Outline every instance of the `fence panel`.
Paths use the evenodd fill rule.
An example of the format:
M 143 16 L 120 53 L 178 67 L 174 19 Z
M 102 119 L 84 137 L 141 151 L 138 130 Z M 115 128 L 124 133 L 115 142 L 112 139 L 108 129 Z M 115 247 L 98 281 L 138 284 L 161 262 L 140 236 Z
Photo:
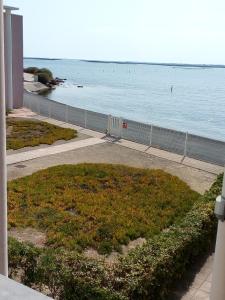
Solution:
M 188 134 L 187 145 L 187 157 L 193 158 L 208 162 L 214 163 L 223 166 L 225 165 L 225 142 L 214 140 L 208 138 L 202 137 L 196 135 Z
M 34 112 L 39 113 L 39 96 L 31 93 L 25 92 L 24 95 L 24 103 L 25 107 L 27 103 L 27 107 Z
M 43 116 L 49 117 L 50 115 L 50 110 L 51 100 L 50 100 L 40 97 L 39 100 L 39 113 Z
M 173 152 L 177 154 L 183 155 L 184 153 L 185 145 L 186 133 L 173 130 L 159 127 L 155 126 L 153 126 L 152 133 L 152 144 L 151 142 L 152 147 L 158 148 L 164 150 Z
M 66 106 L 67 105 L 63 104 L 53 101 L 51 101 L 51 108 L 50 106 L 51 114 L 50 113 L 51 117 L 51 118 L 55 118 L 56 120 L 63 121 L 65 122 L 66 120 Z
M 86 111 L 86 128 L 94 130 L 105 133 L 108 129 L 108 115 L 103 114 L 95 112 L 90 111 Z
M 85 127 L 85 110 L 83 109 L 73 107 L 69 106 L 68 107 L 68 123 L 69 123 L 83 127 Z
M 121 137 L 128 140 L 146 145 L 150 145 L 151 133 L 151 125 L 141 123 L 133 121 L 127 119 L 123 119 L 123 124 L 126 126 L 123 126 L 122 131 L 122 135 Z
M 23 102 L 23 106 L 28 107 L 26 108 L 30 108 L 31 101 L 28 93 L 26 92 L 24 92 Z
M 117 138 L 121 138 L 122 130 L 122 119 L 119 117 L 115 117 L 111 115 L 109 115 L 108 118 L 108 134 Z
M 121 132 L 121 137 L 125 139 L 164 150 L 165 150 L 192 158 L 212 163 L 223 166 L 225 165 L 225 142 L 210 139 L 191 134 L 188 134 L 186 139 L 186 133 L 141 123 L 123 118 L 123 124 Z M 26 92 L 24 94 L 24 106 L 44 116 L 51 116 L 51 117 L 61 121 L 67 122 L 94 130 L 105 133 L 108 128 L 108 115 L 103 114 L 69 106 L 46 98 L 41 96 Z

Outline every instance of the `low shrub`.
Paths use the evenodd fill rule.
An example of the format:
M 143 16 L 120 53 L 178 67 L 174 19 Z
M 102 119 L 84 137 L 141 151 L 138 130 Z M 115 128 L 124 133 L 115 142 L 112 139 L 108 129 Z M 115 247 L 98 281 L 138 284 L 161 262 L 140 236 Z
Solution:
M 35 74 L 40 70 L 36 67 L 27 67 L 29 68 L 25 68 L 24 71 L 25 73 L 34 74 Z
M 44 84 L 46 84 L 50 82 L 52 79 L 53 81 L 53 76 L 52 72 L 48 69 L 46 68 L 42 68 L 40 69 L 36 67 L 29 67 L 24 69 L 24 72 L 36 75 L 38 76 L 38 81 Z
M 205 253 L 211 245 L 215 235 L 215 231 L 217 223 L 213 213 L 216 196 L 221 193 L 222 179 L 222 174 L 213 185 L 211 189 L 200 199 L 179 223 L 170 227 L 169 229 L 150 239 L 145 245 L 134 250 L 112 267 L 107 267 L 101 262 L 97 262 L 93 260 L 85 258 L 81 255 L 72 252 L 68 253 L 50 249 L 38 250 L 31 245 L 23 244 L 11 239 L 9 244 L 10 266 L 10 273 L 12 277 L 19 270 L 24 272 L 22 279 L 31 286 L 33 285 L 41 290 L 43 286 L 48 286 L 52 296 L 58 299 L 70 300 L 75 299 L 85 300 L 90 299 L 101 300 L 105 299 L 114 300 L 142 299 L 157 300 L 167 299 L 171 287 L 175 280 L 180 278 L 188 266 L 198 257 Z
M 52 144 L 58 140 L 69 140 L 75 138 L 77 135 L 77 131 L 69 128 L 64 128 L 44 122 L 40 121 L 27 120 L 21 119 L 11 118 L 7 118 L 7 127 L 9 132 L 7 134 L 7 149 L 12 149 L 16 150 L 21 148 L 31 146 L 31 147 L 40 145 L 41 144 Z
M 37 73 L 38 74 L 39 73 L 43 73 L 48 75 L 51 80 L 53 79 L 53 74 L 49 69 L 45 68 L 42 68 L 38 70 Z
M 38 79 L 39 82 L 43 84 L 47 84 L 48 83 L 52 80 L 48 73 L 37 73 Z

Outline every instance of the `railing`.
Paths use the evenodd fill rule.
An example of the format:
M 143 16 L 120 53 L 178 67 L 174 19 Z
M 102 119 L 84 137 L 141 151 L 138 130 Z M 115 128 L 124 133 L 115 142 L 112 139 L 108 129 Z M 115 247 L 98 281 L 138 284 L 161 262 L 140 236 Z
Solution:
M 225 142 L 195 135 L 188 133 L 160 127 L 154 125 L 141 123 L 127 119 L 119 118 L 108 115 L 74 107 L 66 105 L 32 93 L 25 92 L 24 97 L 24 106 L 44 116 L 66 122 L 86 128 L 97 131 L 110 134 L 118 137 L 146 145 L 152 147 L 172 152 L 183 156 L 200 160 L 223 166 L 225 165 Z

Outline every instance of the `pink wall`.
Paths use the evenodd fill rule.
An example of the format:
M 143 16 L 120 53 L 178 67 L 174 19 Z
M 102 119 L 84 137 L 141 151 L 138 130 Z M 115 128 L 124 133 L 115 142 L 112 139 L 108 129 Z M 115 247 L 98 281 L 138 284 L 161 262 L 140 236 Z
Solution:
M 12 35 L 13 43 L 12 47 L 13 55 L 13 94 L 14 108 L 18 108 L 23 106 L 23 17 L 18 15 L 13 14 L 12 17 Z M 7 49 L 6 45 L 5 48 L 5 54 L 7 50 Z M 6 91 L 6 100 L 7 98 L 7 93 Z M 7 87 L 7 82 L 6 81 L 6 85 Z M 7 67 L 6 65 L 6 69 L 7 71 Z

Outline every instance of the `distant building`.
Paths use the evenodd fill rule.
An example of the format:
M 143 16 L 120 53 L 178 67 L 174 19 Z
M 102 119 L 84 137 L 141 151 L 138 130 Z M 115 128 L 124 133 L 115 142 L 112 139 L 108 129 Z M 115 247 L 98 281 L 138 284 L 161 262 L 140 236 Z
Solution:
M 6 83 L 6 105 L 7 109 L 17 108 L 22 107 L 23 103 L 23 17 L 12 12 L 17 9 L 16 8 L 5 6 L 4 20 L 5 44 L 5 61 Z

